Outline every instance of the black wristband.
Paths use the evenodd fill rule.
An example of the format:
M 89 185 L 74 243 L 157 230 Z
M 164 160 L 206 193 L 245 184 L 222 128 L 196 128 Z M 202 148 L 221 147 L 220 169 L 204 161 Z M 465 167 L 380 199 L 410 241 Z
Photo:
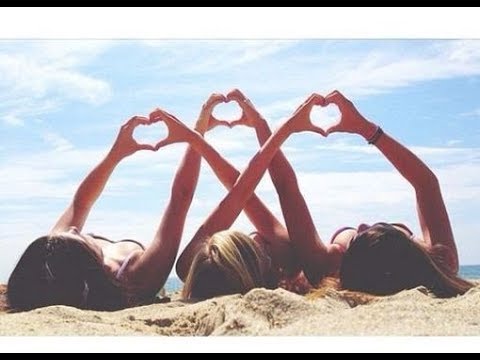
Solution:
M 383 129 L 379 126 L 378 126 L 375 132 L 371 138 L 367 139 L 369 145 L 375 145 L 382 136 L 384 133 Z

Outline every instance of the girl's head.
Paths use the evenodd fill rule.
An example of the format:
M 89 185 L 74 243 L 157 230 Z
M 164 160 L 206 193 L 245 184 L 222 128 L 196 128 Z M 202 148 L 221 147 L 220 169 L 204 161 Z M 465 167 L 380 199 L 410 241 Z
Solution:
M 349 290 L 366 292 L 377 295 L 390 295 L 406 289 L 410 289 L 420 286 L 424 286 L 440 297 L 450 297 L 463 294 L 471 288 L 471 284 L 459 278 L 444 271 L 427 251 L 397 227 L 389 224 L 380 223 L 357 235 L 352 241 L 343 258 L 340 274 L 342 287 Z
M 270 259 L 265 253 L 261 246 L 250 237 L 240 232 L 232 231 L 224 231 L 214 235 L 202 247 L 194 259 L 187 278 L 183 292 L 183 298 L 206 299 L 218 296 L 234 294 L 244 294 L 252 289 L 267 286 L 271 264 Z
M 125 306 L 123 293 L 112 277 L 104 267 L 102 257 L 78 236 L 70 233 L 63 233 L 58 235 L 41 237 L 33 242 L 27 249 L 22 256 L 11 275 L 8 284 L 8 296 L 9 306 L 16 310 L 27 310 L 54 305 L 62 305 L 73 306 L 78 308 L 100 310 L 116 310 Z

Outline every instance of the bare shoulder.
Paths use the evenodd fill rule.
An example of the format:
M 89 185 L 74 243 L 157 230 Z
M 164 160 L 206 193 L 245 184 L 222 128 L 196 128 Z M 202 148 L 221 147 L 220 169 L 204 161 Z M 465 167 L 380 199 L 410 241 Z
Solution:
M 117 275 L 118 280 L 119 280 L 124 284 L 128 286 L 133 284 L 137 282 L 136 279 L 138 278 L 137 273 L 138 266 L 142 257 L 146 251 L 143 250 L 136 250 L 131 253 L 125 260 L 124 264 L 121 267 Z

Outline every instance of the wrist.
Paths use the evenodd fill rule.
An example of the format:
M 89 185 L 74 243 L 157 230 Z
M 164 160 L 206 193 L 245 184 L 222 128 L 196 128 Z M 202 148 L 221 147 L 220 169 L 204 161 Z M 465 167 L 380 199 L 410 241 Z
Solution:
M 374 136 L 378 128 L 379 127 L 375 124 L 369 121 L 365 120 L 365 124 L 359 129 L 358 134 L 368 141 L 370 139 Z
M 109 153 L 108 153 L 106 158 L 111 161 L 115 163 L 118 163 L 122 161 L 127 155 L 126 155 L 117 149 L 116 148 L 112 148 Z
M 257 130 L 263 130 L 266 128 L 268 128 L 268 124 L 266 120 L 262 117 L 260 116 L 256 118 L 254 122 L 254 128 Z

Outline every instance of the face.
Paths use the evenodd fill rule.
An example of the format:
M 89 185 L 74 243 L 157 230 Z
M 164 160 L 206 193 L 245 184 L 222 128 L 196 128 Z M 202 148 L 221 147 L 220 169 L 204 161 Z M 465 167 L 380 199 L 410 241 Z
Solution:
M 76 227 L 72 227 L 65 233 L 69 237 L 75 240 L 80 242 L 87 247 L 98 260 L 102 263 L 104 262 L 104 256 L 102 248 L 98 245 L 94 238 L 88 235 L 81 234 Z
M 351 244 L 356 238 L 358 236 L 373 228 L 383 226 L 387 226 L 392 227 L 401 232 L 405 234 L 408 238 L 412 238 L 413 233 L 408 227 L 403 224 L 395 223 L 391 224 L 383 223 L 379 223 L 372 226 L 367 224 L 360 224 L 357 229 L 350 228 L 343 231 L 336 235 L 331 244 L 336 244 L 340 246 L 344 251 L 348 250 Z

